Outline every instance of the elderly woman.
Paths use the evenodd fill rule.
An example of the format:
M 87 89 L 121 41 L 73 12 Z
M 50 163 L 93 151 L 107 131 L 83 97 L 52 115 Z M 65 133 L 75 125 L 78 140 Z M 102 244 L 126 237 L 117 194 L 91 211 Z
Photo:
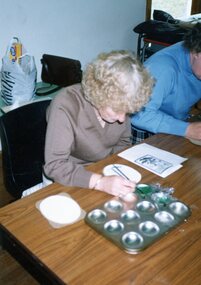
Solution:
M 85 170 L 85 166 L 91 163 L 98 161 L 131 145 L 131 131 L 129 114 L 139 111 L 148 101 L 152 90 L 153 81 L 146 70 L 136 59 L 132 53 L 125 51 L 112 51 L 114 52 L 100 54 L 95 61 L 88 65 L 84 73 L 81 84 L 77 84 L 64 88 L 54 99 L 51 104 L 47 114 L 48 125 L 47 128 L 45 150 L 45 160 L 44 171 L 47 177 L 54 181 L 65 185 L 82 187 L 104 191 L 115 196 L 124 195 L 134 191 L 135 185 L 135 181 L 130 181 L 118 176 L 105 176 Z

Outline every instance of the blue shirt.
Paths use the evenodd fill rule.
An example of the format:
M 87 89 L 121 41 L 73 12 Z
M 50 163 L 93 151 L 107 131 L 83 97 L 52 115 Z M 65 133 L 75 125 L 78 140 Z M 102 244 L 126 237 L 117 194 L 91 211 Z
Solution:
M 183 136 L 185 135 L 186 129 L 189 123 L 185 121 L 189 117 L 189 112 L 192 106 L 201 99 L 201 81 L 193 74 L 190 62 L 190 54 L 188 50 L 183 47 L 182 42 L 180 42 L 157 52 L 145 61 L 144 66 L 148 69 L 150 73 L 156 80 L 152 95 L 150 100 L 142 110 L 136 114 L 132 114 L 131 123 L 138 128 L 146 130 L 155 133 L 165 133 Z

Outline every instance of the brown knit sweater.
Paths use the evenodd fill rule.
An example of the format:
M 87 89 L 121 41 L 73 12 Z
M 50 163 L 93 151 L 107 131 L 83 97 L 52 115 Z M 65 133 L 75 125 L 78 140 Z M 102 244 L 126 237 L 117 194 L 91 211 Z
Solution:
M 54 181 L 64 185 L 84 187 L 88 189 L 90 177 L 91 177 L 92 173 L 86 170 L 84 166 L 102 159 L 113 153 L 115 153 L 131 145 L 131 139 L 130 141 L 131 131 L 129 116 L 124 123 L 120 124 L 116 122 L 112 124 L 106 123 L 104 129 L 99 123 L 92 106 L 84 97 L 80 83 L 72 86 L 64 88 L 52 101 L 47 113 L 47 118 L 48 124 L 46 136 L 45 151 L 45 160 L 44 171 L 47 176 Z

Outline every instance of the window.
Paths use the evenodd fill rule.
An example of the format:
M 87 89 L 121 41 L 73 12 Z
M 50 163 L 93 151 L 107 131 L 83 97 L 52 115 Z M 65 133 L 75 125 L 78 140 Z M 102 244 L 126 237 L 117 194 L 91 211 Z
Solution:
M 172 0 L 165 1 L 163 0 L 147 0 L 147 4 L 146 17 L 148 19 L 152 19 L 153 17 L 153 10 L 162 10 L 168 13 L 174 17 L 175 19 L 180 18 L 187 18 L 192 14 L 194 14 L 201 13 L 201 1 L 193 0 L 176 0 L 178 1 Z

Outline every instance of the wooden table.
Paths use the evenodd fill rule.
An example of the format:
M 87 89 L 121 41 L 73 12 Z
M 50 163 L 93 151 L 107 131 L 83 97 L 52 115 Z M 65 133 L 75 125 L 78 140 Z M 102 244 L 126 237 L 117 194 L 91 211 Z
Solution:
M 191 207 L 192 214 L 188 220 L 173 230 L 142 252 L 135 255 L 128 254 L 100 235 L 90 227 L 82 220 L 74 224 L 57 229 L 51 227 L 47 221 L 36 208 L 36 202 L 50 195 L 65 192 L 70 194 L 86 212 L 111 198 L 111 196 L 102 192 L 87 189 L 64 187 L 58 184 L 53 184 L 42 190 L 6 206 L 0 209 L 0 218 L 2 237 L 5 248 L 26 266 L 42 284 L 96 285 L 168 285 L 201 285 L 201 279 L 201 152 L 201 147 L 194 145 L 184 138 L 168 135 L 157 135 L 145 140 L 149 144 L 188 158 L 183 164 L 182 168 L 164 179 L 115 155 L 88 167 L 94 171 L 101 172 L 104 166 L 111 163 L 123 163 L 131 166 L 142 173 L 142 183 L 154 183 L 158 182 L 165 186 L 171 186 L 175 188 L 175 196 Z

